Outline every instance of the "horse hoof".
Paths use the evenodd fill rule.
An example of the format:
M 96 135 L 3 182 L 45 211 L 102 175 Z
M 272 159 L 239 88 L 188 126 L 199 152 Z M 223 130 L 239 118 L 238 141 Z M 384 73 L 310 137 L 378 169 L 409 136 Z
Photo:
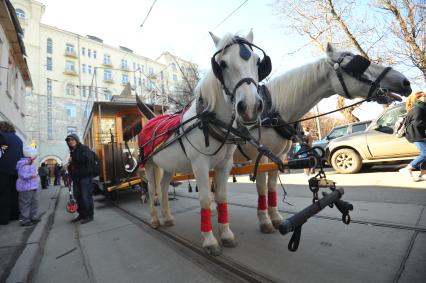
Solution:
M 208 254 L 213 256 L 217 256 L 221 254 L 221 249 L 219 245 L 214 245 L 210 246 L 207 246 L 203 247 L 204 251 Z
M 156 221 L 152 221 L 151 223 L 151 227 L 155 229 L 159 228 L 160 227 L 160 223 L 157 219 Z
M 260 227 L 261 233 L 268 234 L 274 233 L 276 230 L 272 224 L 264 224 L 260 225 Z
M 276 220 L 272 220 L 272 225 L 273 223 L 274 228 L 278 230 L 279 229 L 279 225 L 281 225 L 283 220 L 277 219 Z
M 174 220 L 172 219 L 170 220 L 165 220 L 164 222 L 164 226 L 169 227 L 174 226 Z
M 221 239 L 221 245 L 224 247 L 228 248 L 232 248 L 237 246 L 237 243 L 235 239 Z

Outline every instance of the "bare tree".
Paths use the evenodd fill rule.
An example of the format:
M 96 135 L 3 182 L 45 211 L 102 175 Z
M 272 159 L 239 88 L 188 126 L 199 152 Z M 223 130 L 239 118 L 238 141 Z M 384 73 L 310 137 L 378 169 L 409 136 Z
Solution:
M 425 8 L 408 0 L 372 0 L 368 3 L 360 4 L 354 0 L 276 0 L 275 4 L 279 15 L 284 15 L 287 26 L 290 30 L 308 38 L 323 53 L 327 42 L 331 42 L 341 48 L 354 48 L 358 53 L 372 61 L 379 63 L 412 65 L 410 66 L 416 68 L 423 74 L 423 80 L 426 81 L 425 68 L 426 64 L 425 53 L 426 40 L 425 35 Z M 352 112 L 357 106 L 345 109 L 342 113 L 349 122 L 360 121 Z M 339 97 L 337 104 L 339 108 L 345 105 L 344 97 Z

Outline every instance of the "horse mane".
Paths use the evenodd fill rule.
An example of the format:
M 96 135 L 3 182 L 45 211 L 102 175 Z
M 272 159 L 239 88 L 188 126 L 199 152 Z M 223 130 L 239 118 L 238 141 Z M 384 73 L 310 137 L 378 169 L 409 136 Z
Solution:
M 216 77 L 211 69 L 207 73 L 205 77 L 198 83 L 195 89 L 195 92 L 197 99 L 200 95 L 203 99 L 204 105 L 207 111 L 211 111 L 215 108 L 216 102 L 222 94 L 222 87 L 220 81 Z M 231 43 L 236 35 L 226 34 L 220 41 L 217 46 L 217 50 L 219 50 Z M 219 53 L 216 58 L 221 58 L 219 57 L 223 54 Z
M 296 100 L 296 95 L 300 95 L 302 93 L 308 95 L 316 90 L 319 81 L 325 78 L 324 75 L 327 71 L 328 65 L 327 58 L 323 58 L 313 63 L 307 64 L 289 71 L 277 77 L 266 83 L 266 85 L 271 94 L 272 104 L 276 110 L 282 109 L 285 104 L 289 105 L 293 105 Z

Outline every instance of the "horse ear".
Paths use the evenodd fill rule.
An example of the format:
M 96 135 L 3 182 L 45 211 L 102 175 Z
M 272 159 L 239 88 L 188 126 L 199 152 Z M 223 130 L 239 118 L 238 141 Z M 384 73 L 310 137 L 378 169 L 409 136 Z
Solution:
M 217 47 L 218 43 L 220 42 L 220 38 L 212 33 L 213 32 L 209 32 L 209 33 L 211 36 L 213 40 L 216 47 Z
M 331 43 L 328 42 L 326 47 L 326 51 L 329 55 L 329 53 L 333 53 L 334 51 L 334 49 Z
M 253 29 L 251 28 L 249 32 L 246 36 L 247 37 L 245 37 L 248 42 L 252 43 L 253 41 Z

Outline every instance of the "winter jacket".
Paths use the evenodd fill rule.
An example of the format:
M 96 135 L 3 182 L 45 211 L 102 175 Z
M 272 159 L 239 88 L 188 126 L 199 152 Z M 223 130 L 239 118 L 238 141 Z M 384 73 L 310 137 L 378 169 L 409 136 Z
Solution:
M 11 132 L 1 132 L 2 139 L 2 143 L 7 147 L 4 152 L 4 153 L 0 159 L 0 173 L 11 175 L 18 175 L 16 168 L 17 163 L 19 159 L 23 157 L 23 145 L 22 141 L 15 133 Z
M 18 192 L 24 192 L 33 190 L 37 190 L 39 187 L 39 179 L 37 176 L 37 170 L 36 166 L 32 163 L 31 159 L 29 158 L 24 157 L 19 160 L 17 164 L 16 168 L 18 172 L 18 178 L 16 184 L 16 188 Z
M 426 141 L 426 104 L 422 102 L 418 101 L 412 109 L 407 113 L 406 122 L 406 138 L 409 142 Z

